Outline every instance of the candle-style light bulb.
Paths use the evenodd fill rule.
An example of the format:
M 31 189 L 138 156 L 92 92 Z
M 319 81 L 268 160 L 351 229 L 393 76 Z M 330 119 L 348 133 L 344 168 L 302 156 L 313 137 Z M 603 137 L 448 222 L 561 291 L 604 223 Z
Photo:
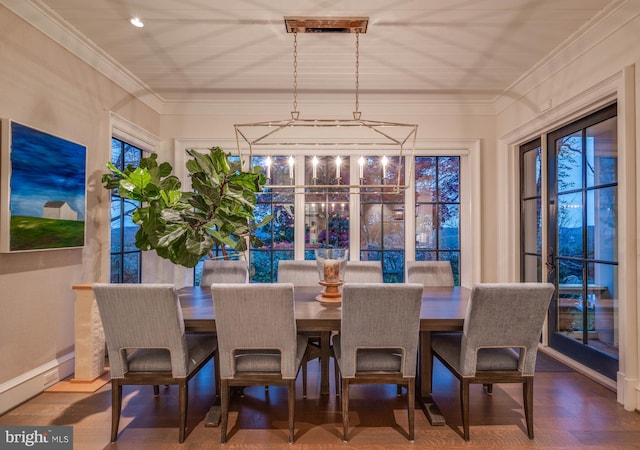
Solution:
M 289 174 L 291 179 L 295 178 L 294 177 L 294 173 L 293 169 L 294 165 L 294 161 L 295 161 L 293 156 L 290 156 L 288 160 L 289 166 Z
M 336 159 L 336 179 L 340 179 L 341 177 L 340 171 L 341 167 L 341 163 L 342 161 L 340 156 L 337 156 Z
M 317 173 L 318 159 L 315 155 L 312 160 L 312 177 L 314 180 L 317 179 Z
M 364 178 L 364 168 L 365 160 L 363 156 L 360 156 L 359 161 L 359 178 L 362 179 Z
M 270 156 L 267 156 L 265 161 L 266 171 L 266 178 L 269 179 L 271 178 L 271 167 L 272 161 Z
M 388 162 L 388 160 L 386 156 L 383 156 L 381 160 L 382 168 L 382 178 L 383 180 L 386 179 L 386 166 Z

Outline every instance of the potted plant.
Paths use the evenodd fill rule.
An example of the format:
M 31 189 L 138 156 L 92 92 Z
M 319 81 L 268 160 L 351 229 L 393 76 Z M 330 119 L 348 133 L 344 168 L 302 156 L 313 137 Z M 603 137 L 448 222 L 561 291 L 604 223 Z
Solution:
M 266 180 L 259 166 L 249 171 L 242 171 L 242 162 L 235 162 L 219 147 L 212 147 L 206 155 L 194 150 L 186 150 L 191 158 L 186 165 L 192 184 L 193 191 L 181 191 L 181 181 L 172 174 L 173 167 L 168 162 L 158 163 L 156 153 L 142 159 L 139 167 L 128 166 L 121 172 L 110 161 L 107 165 L 111 172 L 103 175 L 102 182 L 106 189 L 116 189 L 120 197 L 142 202 L 134 211 L 131 219 L 140 227 L 136 234 L 136 246 L 142 250 L 155 250 L 158 255 L 184 267 L 194 267 L 202 257 L 208 255 L 215 246 L 220 245 L 225 256 L 227 246 L 241 253 L 247 250 L 249 241 L 254 248 L 264 245 L 252 232 L 272 219 L 269 215 L 259 224 L 254 223 L 254 213 L 256 202 L 256 194 L 262 190 Z

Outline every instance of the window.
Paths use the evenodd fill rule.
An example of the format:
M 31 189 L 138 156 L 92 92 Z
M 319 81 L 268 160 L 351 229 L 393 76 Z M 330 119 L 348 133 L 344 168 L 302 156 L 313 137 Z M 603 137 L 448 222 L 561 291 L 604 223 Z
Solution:
M 262 248 L 251 248 L 250 257 L 251 272 L 250 277 L 251 282 L 276 282 L 278 261 L 294 259 L 294 195 L 292 190 L 279 190 L 273 193 L 267 188 L 265 193 L 258 195 L 255 216 L 256 222 L 260 222 L 269 214 L 273 215 L 273 220 L 256 231 L 256 236 L 265 244 Z M 270 171 L 270 185 L 290 185 L 293 172 L 288 163 L 288 156 L 273 156 Z M 266 168 L 266 156 L 253 156 L 252 166 L 260 166 Z
M 141 252 L 135 245 L 135 235 L 139 227 L 132 222 L 132 211 L 139 206 L 139 202 L 121 198 L 115 189 L 111 198 L 111 272 L 110 279 L 112 283 L 139 283 L 141 279 Z M 118 169 L 122 170 L 129 165 L 136 167 L 139 166 L 142 155 L 142 150 L 116 138 L 112 138 L 112 152 L 111 161 Z
M 521 282 L 542 282 L 542 239 L 541 194 L 541 142 L 539 138 L 520 147 L 520 165 L 521 233 Z
M 415 223 L 416 237 L 415 241 L 416 249 L 416 261 L 443 260 L 450 261 L 453 271 L 455 284 L 460 286 L 460 256 L 461 252 L 460 237 L 460 157 L 456 156 L 449 157 L 441 156 L 415 157 L 415 185 L 416 207 Z
M 402 177 L 399 184 L 404 184 L 404 173 L 398 171 L 400 162 L 398 157 L 391 157 L 386 159 L 386 164 L 382 164 L 380 157 L 365 157 L 363 180 L 364 185 L 389 184 L 390 188 L 385 188 L 383 193 L 367 193 L 368 188 L 363 188 L 360 198 L 360 260 L 382 261 L 384 282 L 404 282 L 405 238 L 405 216 L 404 212 L 405 192 L 395 192 L 393 185 L 398 185 L 398 176 Z

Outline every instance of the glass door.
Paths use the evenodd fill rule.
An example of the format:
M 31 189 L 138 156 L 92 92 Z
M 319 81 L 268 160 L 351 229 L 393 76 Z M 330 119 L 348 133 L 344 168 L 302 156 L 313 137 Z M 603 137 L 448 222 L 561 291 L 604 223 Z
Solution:
M 612 379 L 616 378 L 618 367 L 618 339 L 617 316 L 618 305 L 617 252 L 617 137 L 616 104 L 604 109 L 549 134 L 547 138 L 548 164 L 548 203 L 549 281 L 557 285 L 556 295 L 550 306 L 549 327 L 549 345 L 553 348 Z

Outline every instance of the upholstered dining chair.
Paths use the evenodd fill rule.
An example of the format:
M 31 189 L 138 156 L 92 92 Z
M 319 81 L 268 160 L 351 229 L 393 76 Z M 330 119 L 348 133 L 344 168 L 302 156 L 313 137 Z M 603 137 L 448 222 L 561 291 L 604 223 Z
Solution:
M 383 274 L 381 261 L 348 261 L 346 265 L 345 276 L 345 283 L 383 283 Z
M 316 260 L 278 260 L 278 266 L 277 283 L 290 283 L 297 287 L 315 287 L 320 289 L 319 280 L 320 280 Z M 321 357 L 320 345 L 320 337 L 318 333 L 308 332 L 301 332 L 308 337 L 307 362 Z M 302 367 L 303 390 L 303 394 L 306 398 L 307 376 L 307 367 L 305 363 Z
M 523 402 L 528 438 L 534 439 L 533 420 L 533 386 L 537 352 L 543 325 L 554 290 L 554 285 L 547 283 L 506 283 L 502 284 L 479 284 L 473 287 L 467 310 L 462 333 L 444 334 L 437 334 L 432 337 L 432 353 L 459 379 L 464 440 L 469 441 L 469 384 L 484 384 L 490 393 L 494 383 L 523 383 Z
M 179 443 L 183 442 L 185 438 L 188 398 L 188 382 L 212 357 L 218 348 L 215 336 L 204 334 L 185 334 L 181 307 L 173 286 L 168 284 L 96 284 L 93 288 L 104 330 L 109 359 L 112 390 L 112 417 L 111 442 L 117 441 L 121 410 L 123 385 L 154 385 L 154 393 L 158 394 L 158 385 L 179 385 Z
M 449 261 L 405 261 L 406 273 L 406 281 L 410 283 L 420 283 L 424 286 L 437 287 L 450 287 L 454 286 L 454 279 L 451 265 Z
M 296 287 L 315 287 L 320 288 L 319 282 L 320 278 L 318 272 L 316 260 L 278 260 L 278 266 L 277 283 L 291 283 Z
M 423 286 L 419 284 L 348 283 L 343 286 L 343 292 L 340 333 L 333 337 L 333 352 L 338 363 L 341 379 L 343 431 L 343 440 L 347 442 L 349 423 L 349 387 L 353 384 L 390 384 L 403 385 L 407 387 L 408 439 L 414 441 L 415 405 L 415 382 Z
M 221 444 L 226 443 L 228 422 L 230 386 L 282 385 L 288 387 L 289 431 L 289 443 L 294 441 L 295 380 L 306 355 L 307 337 L 297 334 L 294 311 L 293 285 L 289 283 L 279 284 L 212 284 L 211 289 L 213 299 L 220 358 L 221 396 Z
M 203 264 L 203 268 L 200 286 L 207 287 L 214 283 L 248 283 L 248 271 L 247 262 L 243 261 L 227 260 L 205 260 Z

